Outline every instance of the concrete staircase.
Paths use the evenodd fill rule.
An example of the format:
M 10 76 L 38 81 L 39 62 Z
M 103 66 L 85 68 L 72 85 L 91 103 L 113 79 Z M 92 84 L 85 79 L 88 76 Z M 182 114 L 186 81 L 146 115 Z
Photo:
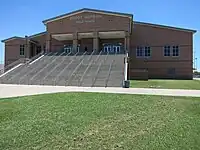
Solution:
M 8 84 L 20 84 L 43 85 L 48 85 L 69 86 L 102 87 L 121 87 L 124 74 L 123 75 L 124 69 L 124 60 L 125 54 L 110 54 L 99 52 L 101 53 L 77 53 L 75 54 L 60 52 L 56 53 L 49 53 L 45 54 L 42 58 L 31 64 L 24 64 L 5 75 L 0 78 L 1 83 Z

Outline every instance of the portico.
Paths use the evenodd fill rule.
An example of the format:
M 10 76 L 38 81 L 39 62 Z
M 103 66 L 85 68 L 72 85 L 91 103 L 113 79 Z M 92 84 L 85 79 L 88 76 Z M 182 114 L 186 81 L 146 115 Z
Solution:
M 95 51 L 97 52 L 102 51 L 112 53 L 121 53 L 125 51 L 125 50 L 129 50 L 130 45 L 129 44 L 129 38 L 127 38 L 127 33 L 124 31 L 110 31 L 100 32 L 96 31 L 94 32 L 78 32 L 74 33 L 58 34 L 52 34 L 48 43 L 49 51 L 58 51 L 63 49 L 67 52 L 82 52 L 86 51 L 90 52 Z

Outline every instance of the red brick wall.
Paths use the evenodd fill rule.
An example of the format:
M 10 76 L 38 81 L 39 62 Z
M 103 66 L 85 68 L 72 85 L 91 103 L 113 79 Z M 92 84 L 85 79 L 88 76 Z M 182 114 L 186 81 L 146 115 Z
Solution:
M 26 41 L 22 39 L 14 39 L 5 43 L 5 65 L 7 65 L 21 58 L 24 58 L 25 56 L 20 56 L 20 45 L 26 44 Z M 25 54 L 26 56 L 26 47 L 25 49 Z
M 168 70 L 171 68 L 175 68 L 176 72 L 176 77 L 179 78 L 191 78 L 192 76 L 192 64 L 193 54 L 192 45 L 193 45 L 192 41 L 193 34 L 190 32 L 186 32 L 178 30 L 174 30 L 165 28 L 148 26 L 149 25 L 134 24 L 133 31 L 131 35 L 131 49 L 130 53 L 131 61 L 130 69 L 137 69 L 144 68 L 148 69 L 148 73 L 150 78 L 159 78 L 157 77 L 166 78 L 170 77 L 170 75 L 168 75 Z M 172 56 L 168 57 L 164 57 L 163 48 L 166 44 L 171 46 L 175 45 L 179 45 L 180 56 L 178 57 L 174 57 Z M 149 58 L 136 58 L 136 47 L 139 46 L 150 46 L 151 48 L 151 57 Z
M 128 17 L 124 17 L 109 15 L 94 13 L 84 12 L 82 13 L 58 20 L 48 23 L 47 24 L 47 30 L 49 34 L 62 33 L 66 33 L 83 32 L 102 31 L 106 31 L 111 30 L 115 31 L 116 30 L 129 31 L 130 29 L 130 21 L 131 21 Z M 95 19 L 94 20 L 94 22 L 89 22 L 77 23 L 78 20 L 79 22 L 83 20 L 89 21 L 93 20 L 93 19 L 84 19 L 74 20 L 75 17 L 79 16 L 86 17 L 92 15 L 97 15 L 102 17 Z

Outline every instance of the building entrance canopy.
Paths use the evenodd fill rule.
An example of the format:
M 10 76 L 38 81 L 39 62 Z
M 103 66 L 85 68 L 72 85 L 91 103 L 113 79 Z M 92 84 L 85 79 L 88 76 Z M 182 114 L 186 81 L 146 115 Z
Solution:
M 114 39 L 121 38 L 125 38 L 125 34 L 126 35 L 124 31 L 108 31 L 106 32 L 97 32 L 99 33 L 93 32 L 81 33 L 77 33 L 77 39 L 92 38 L 108 39 Z M 53 38 L 59 41 L 71 40 L 76 39 L 74 36 L 74 34 L 70 33 L 66 34 L 53 34 L 52 37 Z

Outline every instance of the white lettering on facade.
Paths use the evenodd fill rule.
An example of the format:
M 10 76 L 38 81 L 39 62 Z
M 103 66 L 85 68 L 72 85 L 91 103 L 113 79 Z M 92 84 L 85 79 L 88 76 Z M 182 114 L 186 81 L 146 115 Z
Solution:
M 71 22 L 72 21 L 75 21 L 77 23 L 92 23 L 96 21 L 96 19 L 102 18 L 102 15 L 101 15 L 91 14 L 93 15 L 79 16 L 74 16 L 70 17 Z

